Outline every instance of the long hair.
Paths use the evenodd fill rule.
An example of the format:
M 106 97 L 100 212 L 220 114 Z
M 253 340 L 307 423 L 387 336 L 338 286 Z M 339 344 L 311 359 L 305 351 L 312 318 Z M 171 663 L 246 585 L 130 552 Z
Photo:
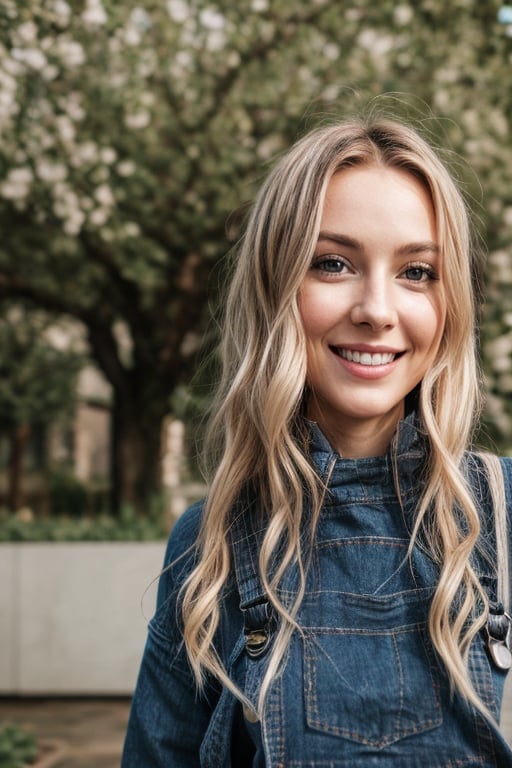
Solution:
M 475 345 L 475 296 L 469 220 L 464 200 L 441 159 L 415 130 L 390 120 L 353 120 L 315 129 L 298 142 L 273 168 L 255 200 L 243 236 L 235 252 L 235 264 L 225 308 L 220 350 L 223 368 L 207 436 L 206 453 L 212 464 L 199 544 L 199 561 L 184 586 L 182 607 L 186 648 L 199 686 L 206 670 L 217 676 L 243 701 L 243 695 L 229 679 L 213 644 L 219 621 L 221 597 L 232 567 L 228 534 L 233 509 L 246 488 L 251 487 L 267 520 L 259 556 L 260 577 L 270 600 L 281 620 L 262 684 L 258 705 L 260 716 L 271 680 L 280 670 L 296 622 L 295 617 L 304 593 L 307 565 L 302 534 L 306 507 L 309 529 L 313 537 L 325 490 L 309 460 L 304 435 L 304 408 L 307 366 L 305 338 L 299 311 L 299 293 L 314 254 L 327 187 L 333 175 L 347 167 L 376 165 L 408 171 L 426 187 L 433 205 L 442 262 L 442 287 L 446 313 L 445 327 L 435 363 L 421 382 L 419 411 L 430 445 L 427 480 L 417 512 L 411 547 L 419 536 L 441 569 L 430 612 L 429 628 L 432 641 L 447 670 L 452 688 L 486 712 L 471 684 L 467 668 L 468 646 L 485 621 L 488 601 L 469 558 L 481 534 L 478 511 L 462 469 L 463 455 L 471 441 L 475 419 L 480 411 L 480 384 Z M 291 562 L 299 564 L 300 583 L 293 601 L 285 606 L 276 587 Z M 489 459 L 496 505 L 503 505 L 498 475 Z M 279 546 L 279 567 L 271 567 Z

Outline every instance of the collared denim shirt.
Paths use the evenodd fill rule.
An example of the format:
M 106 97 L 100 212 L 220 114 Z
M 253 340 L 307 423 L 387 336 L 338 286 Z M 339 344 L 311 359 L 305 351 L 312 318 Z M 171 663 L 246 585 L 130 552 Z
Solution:
M 178 591 L 198 556 L 194 546 L 200 525 L 202 504 L 193 505 L 175 525 L 166 554 L 167 569 L 160 578 L 157 612 L 150 624 L 126 737 L 122 768 L 365 768 L 484 768 L 512 766 L 512 752 L 496 726 L 450 690 L 446 675 L 434 652 L 427 630 L 428 611 L 438 575 L 436 565 L 418 544 L 410 557 L 408 550 L 425 462 L 424 442 L 412 420 L 402 421 L 398 434 L 399 500 L 394 482 L 390 456 L 358 459 L 340 459 L 317 427 L 312 428 L 311 456 L 321 476 L 330 480 L 318 527 L 307 577 L 307 589 L 296 620 L 303 630 L 293 634 L 282 674 L 272 682 L 262 723 L 245 713 L 231 692 L 208 678 L 203 691 L 197 691 L 182 642 Z M 233 556 L 236 574 L 225 590 L 216 648 L 230 676 L 255 704 L 269 653 L 251 659 L 246 650 L 244 626 L 248 613 L 256 617 L 264 596 L 256 569 L 260 532 L 242 514 L 233 525 Z M 484 631 L 473 640 L 469 661 L 470 673 L 478 694 L 498 719 L 505 675 L 490 662 Z M 468 475 L 479 499 L 485 536 L 494 537 L 489 525 L 490 500 L 475 457 L 467 456 Z M 483 559 L 476 558 L 474 565 L 491 600 L 496 600 L 496 579 Z M 512 500 L 512 460 L 502 459 L 507 498 Z M 293 593 L 296 578 L 292 568 L 280 586 L 284 601 Z

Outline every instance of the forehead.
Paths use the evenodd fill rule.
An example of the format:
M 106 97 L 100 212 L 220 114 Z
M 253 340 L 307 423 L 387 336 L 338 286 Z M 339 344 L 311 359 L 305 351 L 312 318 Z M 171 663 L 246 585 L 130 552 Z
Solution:
M 385 231 L 399 231 L 403 234 L 417 232 L 434 240 L 436 231 L 434 207 L 429 193 L 424 184 L 408 170 L 372 165 L 370 166 L 357 166 L 339 170 L 329 179 L 323 204 L 321 226 L 367 229 L 377 229 Z

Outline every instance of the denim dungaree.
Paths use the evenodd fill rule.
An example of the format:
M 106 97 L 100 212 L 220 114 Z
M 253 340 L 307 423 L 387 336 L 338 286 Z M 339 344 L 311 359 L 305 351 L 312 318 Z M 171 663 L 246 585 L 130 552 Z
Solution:
M 122 768 L 170 767 L 237 768 L 442 768 L 512 766 L 512 751 L 496 728 L 456 694 L 451 699 L 448 684 L 429 639 L 426 623 L 438 571 L 428 555 L 417 545 L 410 560 L 408 548 L 425 457 L 423 442 L 411 418 L 400 424 L 397 458 L 400 468 L 400 504 L 394 487 L 390 456 L 360 459 L 340 459 L 317 427 L 312 428 L 311 456 L 322 476 L 331 478 L 311 556 L 306 592 L 297 619 L 303 633 L 294 632 L 281 676 L 274 680 L 269 691 L 264 721 L 258 723 L 250 710 L 245 712 L 230 692 L 211 680 L 201 695 L 196 691 L 176 622 L 176 593 L 195 560 L 194 542 L 200 520 L 201 506 L 196 505 L 178 522 L 170 542 L 167 562 L 179 561 L 161 578 L 157 613 L 152 621 L 131 712 Z M 217 641 L 218 652 L 232 678 L 255 704 L 276 627 L 257 570 L 258 550 L 263 531 L 252 525 L 248 513 L 235 516 L 231 538 L 237 580 L 226 589 Z M 470 651 L 470 672 L 477 690 L 489 709 L 498 717 L 505 675 L 489 659 L 484 631 L 477 636 Z M 485 516 L 490 504 L 488 489 L 479 479 L 478 460 L 468 455 L 468 473 L 479 499 L 486 538 L 495 538 Z M 496 602 L 496 579 L 482 557 L 473 561 L 491 601 Z M 280 585 L 281 599 L 286 603 L 293 596 L 298 576 L 291 567 Z M 512 460 L 503 459 L 507 501 L 512 498 Z

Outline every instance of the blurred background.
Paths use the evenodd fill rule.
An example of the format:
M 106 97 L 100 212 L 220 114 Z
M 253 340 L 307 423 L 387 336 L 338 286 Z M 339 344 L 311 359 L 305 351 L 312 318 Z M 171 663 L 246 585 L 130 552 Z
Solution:
M 23 701 L 52 722 L 62 742 L 62 715 L 49 714 L 51 702 L 108 697 L 127 703 L 133 687 L 167 532 L 184 508 L 204 492 L 197 459 L 202 420 L 215 378 L 215 304 L 225 281 L 228 249 L 237 238 L 240 214 L 277 156 L 304 132 L 317 125 L 370 110 L 408 119 L 438 146 L 461 185 L 473 212 L 477 247 L 485 257 L 485 303 L 482 307 L 481 350 L 487 400 L 478 442 L 506 454 L 512 450 L 512 6 L 490 0 L 378 0 L 146 0 L 0 0 L 0 490 L 0 723 L 23 719 Z M 83 765 L 101 765 L 98 753 Z M 76 765 L 61 755 L 59 765 Z

